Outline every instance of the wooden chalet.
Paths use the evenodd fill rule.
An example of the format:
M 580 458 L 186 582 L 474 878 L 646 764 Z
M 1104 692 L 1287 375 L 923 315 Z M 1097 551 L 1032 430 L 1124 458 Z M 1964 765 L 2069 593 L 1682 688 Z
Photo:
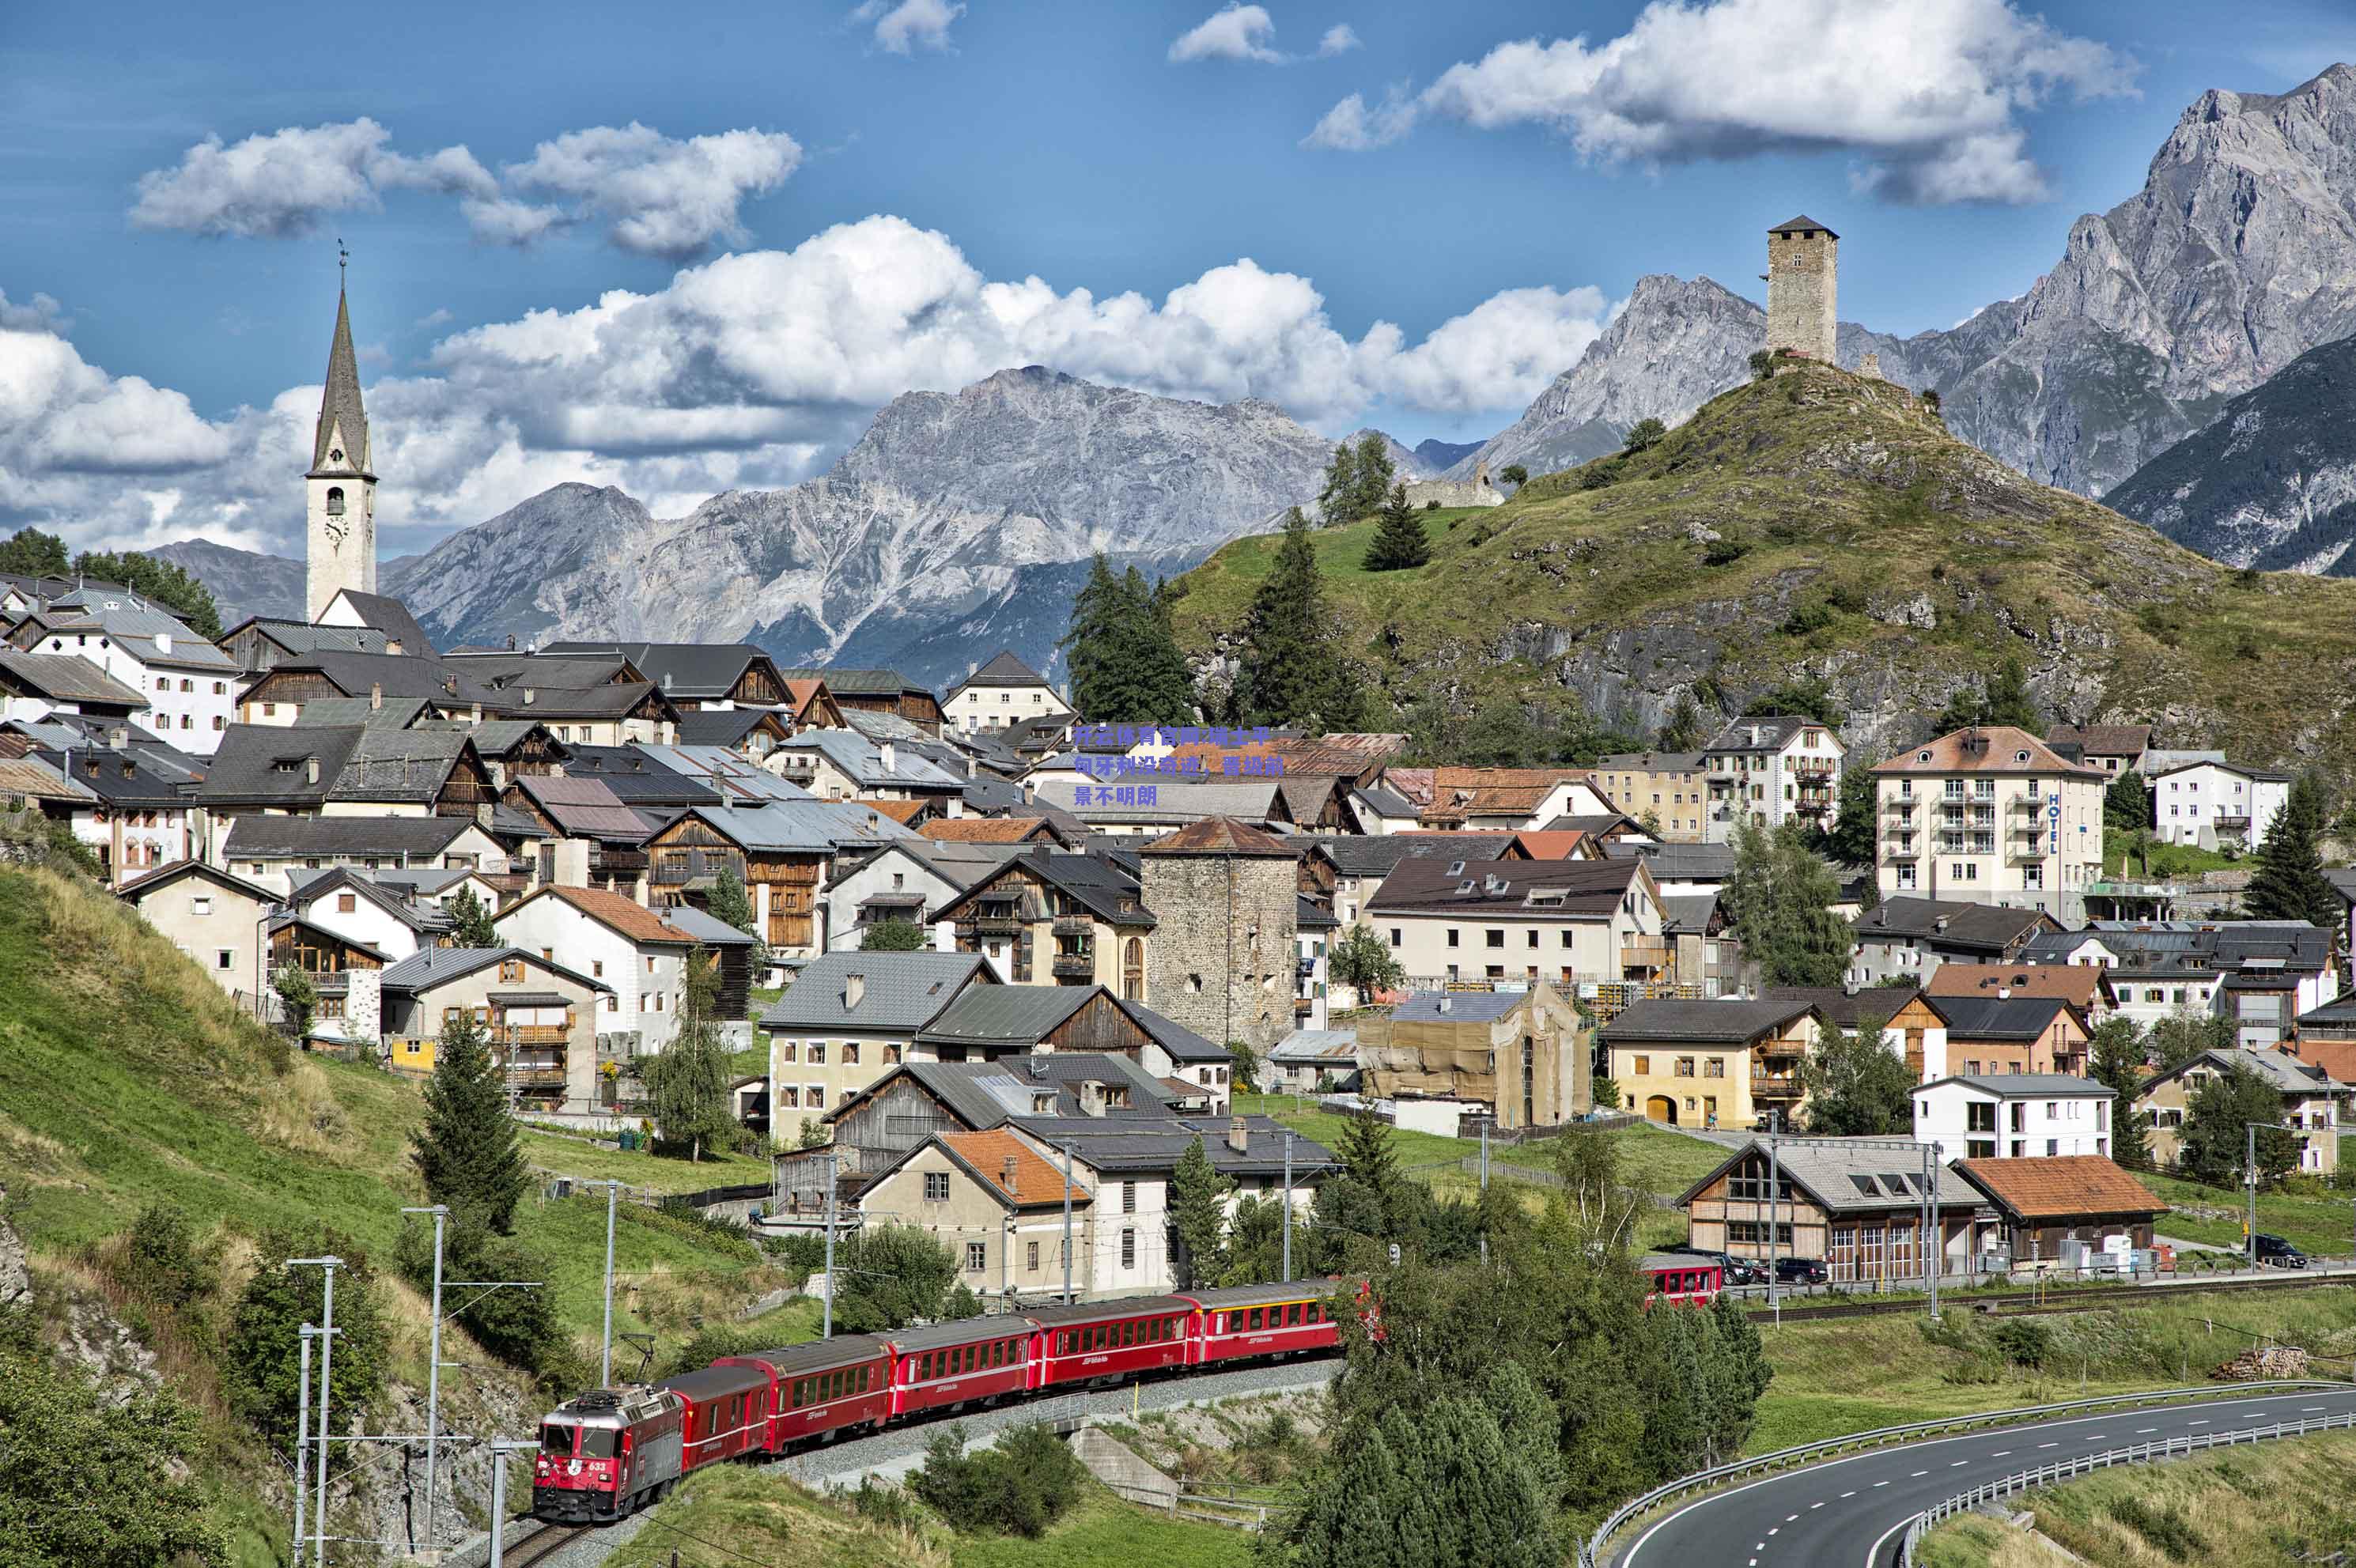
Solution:
M 723 868 L 733 869 L 744 884 L 755 906 L 756 929 L 772 948 L 808 951 L 819 946 L 819 901 L 837 849 L 823 831 L 796 827 L 784 812 L 765 808 L 689 810 L 659 830 L 646 842 L 650 862 L 648 903 L 659 909 L 680 905 L 702 908 Z
M 570 641 L 552 643 L 540 650 L 540 658 L 616 654 L 664 690 L 665 695 L 684 709 L 691 706 L 776 707 L 787 701 L 786 681 L 769 655 L 749 644 L 612 643 Z
M 554 838 L 579 838 L 591 844 L 589 874 L 593 883 L 615 891 L 632 891 L 649 869 L 647 841 L 652 828 L 648 818 L 623 803 L 602 780 L 587 777 L 534 775 L 513 779 L 499 795 L 499 804 L 514 816 Z M 543 857 L 552 853 L 552 847 L 542 846 Z
M 1845 1147 L 1840 1140 L 1795 1140 L 1780 1144 L 1774 1153 L 1772 1194 L 1770 1149 L 1757 1141 L 1744 1145 L 1677 1200 L 1688 1214 L 1690 1243 L 1698 1249 L 1765 1261 L 1772 1248 L 1778 1257 L 1821 1261 L 1834 1283 L 1907 1284 L 1922 1276 L 1923 1244 L 1935 1233 L 1944 1273 L 1965 1273 L 1976 1253 L 1991 1218 L 1983 1191 L 1951 1170 L 1935 1166 L 1936 1232 L 1925 1232 L 1924 1162 L 1919 1154 L 1901 1149 Z M 2012 1164 L 2052 1164 L 2050 1159 Z
M 916 684 L 894 670 L 821 667 L 793 667 L 778 672 L 789 687 L 804 679 L 823 681 L 838 710 L 884 713 L 898 717 L 938 738 L 944 715 L 938 699 L 930 689 Z M 822 727 L 798 723 L 798 728 Z
M 842 729 L 850 726 L 825 679 L 813 677 L 786 679 L 787 696 L 784 706 L 793 731 L 812 729 Z

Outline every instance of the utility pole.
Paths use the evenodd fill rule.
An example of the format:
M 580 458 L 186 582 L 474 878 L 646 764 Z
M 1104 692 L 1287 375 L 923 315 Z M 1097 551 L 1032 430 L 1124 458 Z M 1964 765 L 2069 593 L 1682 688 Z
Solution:
M 1072 1248 L 1072 1145 L 1066 1143 L 1060 1147 L 1065 1157 L 1064 1175 L 1063 1243 L 1062 1247 L 1064 1275 L 1063 1304 L 1069 1305 L 1073 1302 Z
M 2247 1217 L 2245 1222 L 2245 1263 L 2254 1273 L 2256 1266 L 2256 1213 L 2257 1169 L 2255 1162 L 2255 1132 L 2262 1124 L 2248 1121 L 2245 1125 L 2245 1157 L 2244 1178 L 2247 1188 Z
M 1292 1166 L 1291 1161 L 1294 1134 L 1288 1130 L 1283 1136 L 1284 1178 L 1283 1186 L 1282 1279 L 1286 1284 L 1292 1280 Z
M 1774 1325 L 1780 1328 L 1780 1302 L 1778 1264 L 1777 1195 L 1780 1186 L 1780 1169 L 1776 1134 L 1770 1132 L 1767 1141 L 1770 1163 L 1768 1232 L 1769 1236 L 1769 1291 L 1771 1310 Z
M 494 1439 L 489 1443 L 493 1462 L 493 1489 L 491 1517 L 489 1527 L 489 1552 L 487 1568 L 504 1568 L 503 1538 L 508 1520 L 505 1504 L 505 1489 L 507 1461 L 509 1454 L 534 1449 L 538 1446 L 537 1440 Z
M 313 1563 L 324 1565 L 325 1525 L 330 1435 L 330 1377 L 334 1328 L 333 1291 L 335 1271 L 343 1265 L 343 1260 L 332 1254 L 318 1257 L 287 1260 L 285 1267 L 321 1266 L 324 1272 L 322 1324 L 317 1332 L 321 1341 L 317 1438 L 318 1449 L 316 1500 L 312 1523 L 314 1533 Z
M 302 1560 L 307 1480 L 307 1432 L 311 1379 L 312 1340 L 318 1331 L 314 1325 L 306 1323 L 300 1328 L 300 1373 L 297 1429 L 294 1439 L 294 1521 L 290 1563 L 299 1565 Z
M 825 1269 L 826 1280 L 823 1301 L 822 1339 L 830 1339 L 836 1283 L 834 1266 L 835 1244 L 835 1219 L 837 1194 L 836 1155 L 830 1153 L 823 1157 L 826 1168 L 825 1212 Z
M 599 1386 L 604 1388 L 611 1385 L 611 1355 L 616 1221 L 616 1208 L 618 1190 L 623 1184 L 617 1179 L 600 1181 L 582 1181 L 579 1186 L 605 1186 L 608 1194 L 608 1202 L 603 1299 L 603 1319 L 601 1334 L 601 1362 Z
M 426 1469 L 423 1512 L 423 1548 L 429 1553 L 435 1551 L 434 1531 L 438 1430 L 438 1375 L 441 1364 L 440 1349 L 444 1231 L 448 1210 L 444 1204 L 423 1208 L 403 1208 L 403 1214 L 425 1213 L 434 1217 L 434 1245 L 429 1343 L 429 1381 L 426 1424 Z

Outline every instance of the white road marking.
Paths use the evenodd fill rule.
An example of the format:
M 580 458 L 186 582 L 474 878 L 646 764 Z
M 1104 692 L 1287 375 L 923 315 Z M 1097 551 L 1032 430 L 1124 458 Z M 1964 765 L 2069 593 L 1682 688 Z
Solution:
M 1845 1499 L 1856 1496 L 1858 1492 L 1851 1490 L 1840 1494 L 1841 1499 Z
M 1919 1477 L 1928 1474 L 1927 1470 L 1918 1470 L 1911 1474 L 1910 1478 Z
M 1891 1484 L 1887 1480 L 1873 1482 L 1874 1488 L 1879 1488 L 1885 1487 Z M 1917 1472 L 1918 1475 L 1922 1474 L 1927 1472 Z
M 2008 1450 L 2004 1450 L 2000 1451 L 1996 1451 L 1990 1456 L 1993 1457 L 2000 1457 L 2008 1456 L 2012 1451 Z
M 1823 1501 L 1817 1501 L 1810 1505 L 1812 1510 L 1823 1508 L 1826 1504 Z
M 1960 1467 L 1967 1464 L 1969 1460 L 1957 1460 L 1951 1463 L 1949 1467 Z
M 2310 1406 L 2308 1407 L 2301 1407 L 2302 1413 L 2311 1413 L 2323 1411 L 2326 1407 L 2320 1406 Z
M 2206 1418 L 2191 1420 L 2188 1424 L 2193 1425 L 2205 1424 L 2210 1424 Z
M 1772 1527 L 1766 1532 L 1769 1537 L 1772 1537 L 1780 1532 L 1780 1527 Z
M 1788 1515 L 1785 1522 L 1794 1522 L 1800 1517 L 1796 1512 L 1791 1515 Z
M 2136 1435 L 2146 1435 L 2155 1433 L 2158 1430 L 2157 1427 L 2148 1428 L 2136 1429 Z
M 2058 1443 L 2048 1442 L 2039 1445 L 2040 1449 L 2048 1449 L 2059 1446 Z

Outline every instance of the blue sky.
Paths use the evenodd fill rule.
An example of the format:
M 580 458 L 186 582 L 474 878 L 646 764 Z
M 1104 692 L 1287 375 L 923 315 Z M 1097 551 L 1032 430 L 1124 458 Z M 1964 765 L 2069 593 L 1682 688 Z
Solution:
M 300 448 L 333 317 L 335 239 L 347 240 L 394 549 L 488 515 L 561 477 L 594 478 L 676 506 L 729 484 L 786 483 L 822 466 L 895 389 L 962 382 L 1028 357 L 1176 395 L 1271 397 L 1329 433 L 1373 421 L 1403 437 L 1479 438 L 1508 421 L 1644 272 L 1706 273 L 1754 295 L 1765 225 L 1804 209 L 1844 232 L 1842 315 L 1890 331 L 1943 327 L 2029 284 L 2060 253 L 2071 219 L 2128 197 L 2181 110 L 2206 87 L 2278 91 L 2356 52 L 2356 17 L 2343 5 L 2054 5 L 2037 14 L 1994 0 L 1914 0 L 1897 32 L 1854 25 L 1869 0 L 1698 0 L 1671 16 L 1630 4 L 1422 5 L 1274 0 L 1223 18 L 1213 5 L 783 0 L 762 5 L 16 7 L 0 34 L 0 387 L 2 525 L 37 520 L 89 540 L 154 541 L 191 532 L 285 548 L 299 513 Z M 1911 71 L 1933 91 L 1877 98 Z M 238 165 L 282 131 L 276 161 Z

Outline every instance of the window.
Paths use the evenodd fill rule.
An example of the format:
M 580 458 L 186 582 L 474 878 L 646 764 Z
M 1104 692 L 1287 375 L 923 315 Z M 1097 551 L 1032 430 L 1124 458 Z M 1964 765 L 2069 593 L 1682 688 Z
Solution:
M 825 1090 L 822 1084 L 807 1084 L 805 1104 L 809 1108 L 822 1108 L 825 1104 Z
M 924 1176 L 924 1197 L 926 1201 L 937 1202 L 946 1202 L 950 1195 L 950 1178 L 947 1172 L 926 1172 Z
M 1455 928 L 1448 928 L 1446 933 L 1446 941 L 1449 947 L 1453 948 L 1460 945 L 1460 932 Z
M 858 1042 L 846 1040 L 842 1045 L 841 1062 L 847 1065 L 856 1065 L 860 1063 L 860 1046 Z
M 525 976 L 525 965 L 522 959 L 509 959 L 500 961 L 499 976 L 502 982 L 521 982 Z
M 1725 1075 L 1725 1062 L 1723 1058 L 1714 1056 L 1702 1059 L 1702 1077 L 1709 1079 L 1722 1079 Z
M 1498 928 L 1488 928 L 1485 933 L 1486 946 L 1490 948 L 1502 948 L 1505 944 L 1505 932 Z
M 337 897 L 337 912 L 354 912 L 356 909 L 356 894 L 349 892 L 342 892 Z
M 1136 1212 L 1137 1183 L 1132 1179 L 1123 1181 L 1121 1185 L 1121 1193 L 1122 1213 L 1131 1213 Z
M 827 1059 L 827 1043 L 821 1040 L 812 1040 L 809 1045 L 808 1061 L 814 1065 L 826 1063 Z
M 985 1243 L 979 1242 L 968 1242 L 965 1250 L 965 1268 L 967 1272 L 980 1272 L 986 1268 L 986 1257 Z
M 1402 945 L 1402 933 L 1400 928 L 1391 927 L 1389 933 L 1389 945 L 1395 949 Z
M 1681 1078 L 1690 1078 L 1696 1076 L 1696 1058 L 1689 1056 L 1675 1058 L 1674 1076 Z
M 798 1041 L 787 1040 L 776 1042 L 776 1060 L 782 1062 L 793 1062 L 798 1061 Z
M 330 486 L 327 492 L 326 500 L 326 514 L 329 516 L 342 516 L 346 509 L 345 492 L 341 486 Z
M 1633 1073 L 1639 1076 L 1649 1075 L 1651 1072 L 1649 1055 L 1639 1054 L 1634 1056 L 1632 1062 Z
M 1526 946 L 1530 948 L 1537 948 L 1540 939 L 1538 931 L 1534 928 L 1526 933 Z
M 218 969 L 226 972 L 231 970 L 234 965 L 234 955 L 231 949 L 217 950 L 216 965 Z
M 1120 1238 L 1120 1266 L 1124 1269 L 1133 1269 L 1136 1263 L 1136 1232 L 1131 1229 L 1123 1229 Z
M 208 896 L 196 896 L 191 901 L 190 913 L 195 916 L 209 916 L 211 912 L 212 900 Z
M 1040 1268 L 1040 1244 L 1034 1241 L 1026 1243 L 1026 1254 L 1025 1266 L 1028 1271 L 1034 1273 Z
M 2059 1156 L 2059 1139 L 2049 1138 L 2046 1142 L 2045 1153 L 2049 1157 Z

